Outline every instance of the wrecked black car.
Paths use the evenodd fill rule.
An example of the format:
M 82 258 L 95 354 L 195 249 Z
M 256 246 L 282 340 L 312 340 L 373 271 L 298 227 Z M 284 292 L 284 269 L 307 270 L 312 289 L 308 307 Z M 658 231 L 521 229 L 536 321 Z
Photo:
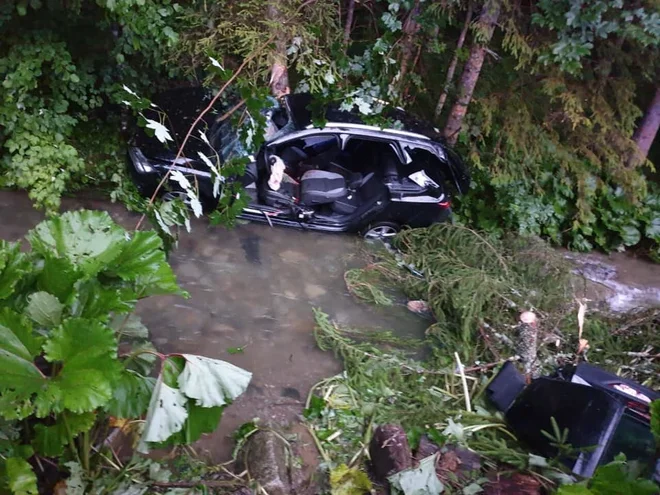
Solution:
M 531 450 L 549 458 L 560 456 L 565 464 L 572 468 L 574 473 L 584 477 L 592 477 L 597 466 L 611 462 L 618 454 L 623 453 L 628 460 L 638 461 L 648 476 L 660 480 L 660 461 L 656 461 L 656 444 L 650 428 L 650 403 L 660 398 L 660 393 L 587 363 L 559 368 L 554 375 L 536 379 L 527 384 L 522 374 L 518 372 L 512 362 L 507 362 L 488 387 L 487 392 L 494 405 L 504 413 L 507 422 L 520 441 L 528 446 Z M 560 454 L 556 441 L 550 440 L 553 436 L 553 419 L 560 432 L 567 430 L 565 445 L 569 445 L 575 455 Z
M 287 95 L 269 112 L 265 145 L 253 156 L 239 180 L 249 196 L 249 204 L 241 211 L 240 218 L 277 225 L 329 232 L 360 232 L 368 238 L 385 238 L 395 235 L 402 226 L 421 227 L 445 220 L 451 215 L 451 195 L 465 193 L 469 186 L 469 176 L 460 158 L 442 143 L 437 131 L 396 110 L 397 128 L 383 128 L 364 124 L 355 113 L 330 109 L 326 113 L 326 124 L 321 128 L 313 126 L 309 94 Z M 129 151 L 131 173 L 141 193 L 151 197 L 167 170 L 177 170 L 199 185 L 199 196 L 206 209 L 213 209 L 217 201 L 209 168 L 200 157 L 200 153 L 216 164 L 225 162 L 233 156 L 244 154 L 235 128 L 226 120 L 219 119 L 224 107 L 206 115 L 200 127 L 206 135 L 199 138 L 196 130 L 180 158 L 174 161 L 177 149 L 173 145 L 168 148 L 142 131 L 136 132 Z M 209 92 L 199 87 L 165 92 L 153 100 L 167 116 L 167 123 L 177 142 L 185 135 L 194 119 L 213 97 Z M 162 194 L 164 199 L 186 199 L 186 194 L 169 180 Z

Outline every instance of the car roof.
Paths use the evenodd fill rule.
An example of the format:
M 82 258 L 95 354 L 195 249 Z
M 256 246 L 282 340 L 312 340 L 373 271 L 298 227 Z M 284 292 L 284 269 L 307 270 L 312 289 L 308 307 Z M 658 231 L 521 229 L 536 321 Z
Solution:
M 378 139 L 389 139 L 395 141 L 419 144 L 425 147 L 433 147 L 438 145 L 428 137 L 406 131 L 394 129 L 382 129 L 376 126 L 361 124 L 355 124 L 336 122 L 326 122 L 323 127 L 316 127 L 310 125 L 303 129 L 293 130 L 283 135 L 279 135 L 268 144 L 275 145 L 298 138 L 302 138 L 316 134 L 345 134 L 362 137 Z
M 444 144 L 444 139 L 439 130 L 428 123 L 399 108 L 390 108 L 383 111 L 383 116 L 397 123 L 397 128 L 375 126 L 365 122 L 363 116 L 355 110 L 348 111 L 340 109 L 338 104 L 332 103 L 323 106 L 322 115 L 326 121 L 325 126 L 342 124 L 355 127 L 360 126 L 381 132 L 405 134 L 411 137 L 426 138 Z M 313 105 L 313 96 L 308 93 L 289 94 L 284 97 L 284 105 L 295 128 L 300 129 L 310 128 L 313 124 L 313 113 L 310 109 Z

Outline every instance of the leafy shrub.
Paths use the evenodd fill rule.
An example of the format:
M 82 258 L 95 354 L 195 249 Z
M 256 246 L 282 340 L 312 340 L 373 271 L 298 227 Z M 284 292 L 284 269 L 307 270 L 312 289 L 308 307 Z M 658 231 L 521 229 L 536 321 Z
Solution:
M 155 295 L 176 294 L 185 296 L 166 261 L 160 238 L 153 232 L 127 233 L 103 212 L 81 211 L 66 213 L 38 225 L 26 238 L 33 250 L 25 254 L 18 243 L 0 242 L 0 367 L 0 416 L 5 422 L 0 448 L 3 488 L 20 494 L 37 494 L 36 478 L 28 461 L 34 456 L 55 457 L 73 473 L 81 470 L 86 479 L 100 469 L 98 465 L 110 420 L 135 419 L 147 414 L 140 450 L 147 450 L 151 443 L 182 443 L 195 441 L 201 434 L 215 429 L 225 405 L 244 390 L 251 375 L 227 363 L 198 356 L 183 355 L 169 356 L 158 353 L 148 340 L 148 330 L 132 312 L 138 300 Z M 158 379 L 150 376 L 154 368 L 159 369 Z M 211 376 L 222 377 L 222 383 L 215 380 Z
M 657 484 L 648 479 L 639 478 L 639 473 L 634 463 L 627 463 L 624 455 L 620 454 L 614 461 L 606 465 L 600 466 L 596 469 L 593 478 L 579 484 L 564 485 L 559 488 L 557 495 L 617 495 L 621 494 L 638 495 L 653 495 L 657 494 L 660 488 Z
M 36 206 L 51 211 L 58 209 L 61 196 L 76 185 L 89 165 L 73 135 L 83 133 L 93 110 L 109 102 L 117 102 L 120 95 L 118 80 L 152 85 L 153 75 L 161 70 L 169 50 L 178 38 L 174 29 L 176 13 L 183 8 L 166 0 L 144 2 L 129 0 L 88 1 L 83 9 L 80 2 L 31 2 L 12 0 L 0 6 L 0 80 L 0 145 L 3 149 L 0 159 L 4 177 L 2 185 L 27 189 Z
M 498 181 L 484 171 L 476 170 L 472 191 L 465 197 L 460 199 L 460 206 L 457 211 L 459 218 L 481 229 L 499 234 L 510 229 L 523 235 L 536 235 L 548 238 L 555 244 L 567 246 L 572 249 L 586 251 L 596 247 L 606 251 L 617 250 L 646 243 L 650 244 L 652 256 L 660 254 L 660 189 L 650 182 L 647 194 L 637 202 L 630 200 L 620 187 L 615 187 L 605 182 L 598 183 L 595 178 L 586 194 L 579 196 L 575 182 L 560 174 L 547 172 L 540 176 L 537 183 L 530 183 L 522 180 Z

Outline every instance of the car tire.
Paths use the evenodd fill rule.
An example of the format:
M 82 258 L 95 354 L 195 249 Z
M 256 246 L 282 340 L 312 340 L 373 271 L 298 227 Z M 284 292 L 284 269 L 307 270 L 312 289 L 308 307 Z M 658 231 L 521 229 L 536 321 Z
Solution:
M 362 237 L 368 240 L 380 240 L 384 242 L 389 242 L 401 229 L 400 225 L 390 222 L 379 222 L 369 226 L 361 232 Z

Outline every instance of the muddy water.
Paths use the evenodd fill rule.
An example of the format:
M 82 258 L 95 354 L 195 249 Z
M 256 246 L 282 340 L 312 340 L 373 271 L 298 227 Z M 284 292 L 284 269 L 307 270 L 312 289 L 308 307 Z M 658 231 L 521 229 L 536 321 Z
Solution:
M 566 257 L 574 261 L 574 273 L 579 275 L 576 291 L 577 295 L 586 297 L 597 305 L 615 312 L 623 312 L 633 310 L 640 307 L 660 306 L 660 264 L 653 264 L 639 259 L 628 253 L 615 253 L 608 255 L 598 253 L 580 254 L 567 252 Z
M 138 312 L 150 330 L 155 346 L 162 352 L 193 353 L 225 360 L 251 371 L 253 379 L 248 391 L 226 410 L 219 430 L 201 440 L 196 447 L 200 451 L 207 451 L 217 460 L 226 460 L 232 447 L 231 434 L 240 424 L 258 417 L 265 423 L 290 423 L 299 416 L 310 387 L 316 382 L 341 370 L 339 362 L 329 353 L 317 349 L 312 333 L 313 325 L 312 307 L 320 308 L 340 323 L 357 327 L 391 329 L 404 336 L 421 336 L 428 323 L 399 306 L 381 309 L 356 303 L 346 291 L 343 274 L 347 268 L 361 265 L 362 241 L 354 236 L 317 234 L 255 224 L 242 225 L 232 230 L 208 226 L 204 221 L 193 222 L 192 234 L 184 235 L 170 260 L 180 283 L 191 295 L 188 300 L 177 297 L 155 297 L 138 303 Z M 0 239 L 18 240 L 43 217 L 31 207 L 26 195 L 0 191 Z M 65 200 L 65 208 L 105 209 L 119 223 L 128 228 L 134 227 L 137 217 L 119 206 L 101 200 Z M 243 353 L 231 354 L 230 348 L 244 348 Z

